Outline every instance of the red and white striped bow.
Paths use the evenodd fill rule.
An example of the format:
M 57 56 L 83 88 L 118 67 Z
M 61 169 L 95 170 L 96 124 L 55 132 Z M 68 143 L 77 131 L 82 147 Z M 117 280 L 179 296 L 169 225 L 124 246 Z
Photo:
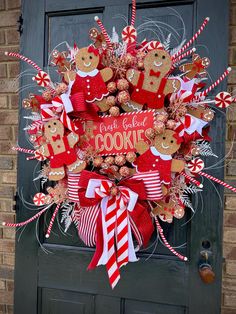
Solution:
M 129 262 L 134 262 L 138 260 L 136 256 L 132 237 L 129 216 L 129 212 L 133 211 L 138 199 L 138 194 L 126 187 L 122 186 L 115 186 L 114 183 L 108 180 L 94 179 L 90 179 L 87 188 L 85 196 L 88 198 L 94 198 L 101 199 L 101 204 L 100 202 L 102 217 L 103 241 L 103 252 L 97 264 L 98 265 L 106 265 L 109 279 L 111 287 L 114 288 L 120 278 L 120 267 L 121 267 Z

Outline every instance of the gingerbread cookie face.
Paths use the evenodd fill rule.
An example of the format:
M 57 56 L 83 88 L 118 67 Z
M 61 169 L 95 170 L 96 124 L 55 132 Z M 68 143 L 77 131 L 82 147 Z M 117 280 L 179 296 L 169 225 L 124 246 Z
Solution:
M 163 134 L 158 135 L 155 137 L 154 144 L 155 147 L 161 154 L 166 155 L 171 155 L 177 151 L 180 147 L 180 139 L 178 135 L 175 131 L 166 129 Z
M 99 55 L 95 55 L 93 52 L 89 52 L 89 48 L 88 47 L 84 47 L 79 50 L 75 57 L 76 66 L 77 70 L 79 70 L 83 72 L 90 72 L 97 68 L 97 67 L 99 63 Z
M 52 138 L 58 135 L 61 137 L 64 135 L 64 127 L 62 123 L 59 120 L 53 119 L 49 121 L 44 125 L 44 134 L 45 136 L 49 141 L 53 139 Z
M 157 71 L 164 75 L 169 72 L 170 68 L 171 68 L 172 62 L 170 55 L 164 50 L 158 49 L 154 49 L 147 53 L 147 54 L 144 60 L 144 66 L 145 70 L 152 70 L 156 72 L 158 72 Z

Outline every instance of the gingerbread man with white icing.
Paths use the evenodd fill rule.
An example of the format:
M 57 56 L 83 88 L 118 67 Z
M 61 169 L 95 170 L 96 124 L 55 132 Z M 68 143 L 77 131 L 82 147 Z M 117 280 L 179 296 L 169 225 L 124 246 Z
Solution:
M 177 79 L 166 77 L 169 72 L 171 68 L 172 64 L 171 56 L 165 50 L 161 49 L 154 49 L 148 52 L 144 59 L 144 71 L 142 72 L 135 69 L 128 69 L 126 76 L 128 81 L 133 85 L 134 89 L 131 95 L 131 99 L 130 103 L 122 106 L 125 111 L 141 110 L 145 104 L 148 109 L 162 109 L 164 105 L 164 100 L 166 95 L 170 93 L 177 92 L 180 88 L 180 81 Z
M 79 92 L 83 92 L 86 103 L 90 104 L 95 103 L 97 104 L 101 111 L 107 111 L 110 107 L 106 103 L 104 98 L 109 94 L 105 83 L 111 79 L 113 75 L 113 71 L 109 67 L 99 70 L 96 68 L 98 67 L 100 58 L 98 50 L 92 46 L 79 49 L 75 57 L 76 68 L 76 72 L 72 71 L 67 71 L 64 76 L 65 80 L 73 84 L 71 90 L 71 95 L 75 94 Z
M 49 180 L 56 181 L 63 179 L 65 175 L 65 166 L 67 166 L 68 170 L 74 173 L 78 173 L 82 171 L 86 166 L 86 162 L 78 158 L 74 149 L 74 145 L 78 142 L 79 136 L 72 132 L 65 136 L 64 133 L 64 126 L 59 120 L 53 119 L 44 124 L 44 135 L 46 138 L 48 143 L 41 146 L 39 152 L 50 160 L 50 166 L 51 170 L 49 174 Z

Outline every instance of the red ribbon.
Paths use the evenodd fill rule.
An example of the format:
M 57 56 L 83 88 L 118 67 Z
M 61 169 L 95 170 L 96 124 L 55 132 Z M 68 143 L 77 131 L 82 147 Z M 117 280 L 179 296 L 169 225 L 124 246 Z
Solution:
M 151 75 L 149 76 L 154 76 L 158 78 L 159 78 L 161 73 L 162 72 L 158 71 L 157 72 L 152 69 L 151 69 L 149 74 Z

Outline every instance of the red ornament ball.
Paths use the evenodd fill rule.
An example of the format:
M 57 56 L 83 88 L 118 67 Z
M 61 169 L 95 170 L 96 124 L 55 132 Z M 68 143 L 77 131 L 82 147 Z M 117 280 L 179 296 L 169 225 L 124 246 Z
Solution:
M 115 106 L 112 106 L 109 110 L 110 115 L 114 117 L 119 116 L 120 112 L 120 111 L 119 107 Z
M 131 163 L 133 163 L 136 159 L 136 154 L 133 152 L 128 152 L 126 156 L 126 160 Z
M 129 82 L 125 79 L 119 79 L 117 82 L 117 86 L 118 90 L 123 91 L 123 90 L 127 90 L 129 87 Z
M 122 90 L 124 91 L 120 91 L 118 94 L 118 101 L 120 104 L 124 104 L 128 102 L 130 100 L 130 96 L 129 92 Z
M 114 82 L 109 82 L 107 85 L 107 89 L 109 92 L 110 93 L 115 93 L 117 89 L 116 83 Z
M 125 156 L 121 155 L 117 155 L 119 156 L 115 156 L 115 164 L 119 166 L 123 166 L 126 162 L 126 160 Z
M 126 177 L 130 175 L 130 169 L 128 167 L 124 166 L 122 166 L 119 171 L 119 172 L 122 177 Z

